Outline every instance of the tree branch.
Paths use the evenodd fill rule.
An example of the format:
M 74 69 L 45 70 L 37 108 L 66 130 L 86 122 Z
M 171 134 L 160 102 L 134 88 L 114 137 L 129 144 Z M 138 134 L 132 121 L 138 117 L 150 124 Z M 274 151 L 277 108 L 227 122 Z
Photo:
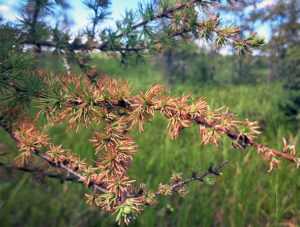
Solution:
M 57 163 L 51 160 L 52 159 L 45 154 L 39 151 L 38 149 L 34 148 L 34 154 L 38 156 L 42 159 L 49 163 L 50 165 L 55 166 L 65 171 L 68 175 L 73 176 L 78 179 L 79 182 L 84 183 L 79 180 L 83 178 L 83 176 L 79 173 L 78 173 L 64 164 L 59 162 Z M 2 116 L 0 116 L 0 126 L 7 131 L 14 140 L 18 142 L 20 141 L 20 139 L 4 121 L 4 117 Z M 108 190 L 92 182 L 90 184 L 95 190 L 100 191 L 104 193 L 108 193 Z
M 215 130 L 221 133 L 222 134 L 224 134 L 230 138 L 234 141 L 236 141 L 244 147 L 250 147 L 263 148 L 271 152 L 273 155 L 281 157 L 290 161 L 298 165 L 299 165 L 297 158 L 289 154 L 270 148 L 263 144 L 258 143 L 254 141 L 253 141 L 247 137 L 248 136 L 244 137 L 239 136 L 239 133 L 232 129 L 223 129 L 216 127 L 213 123 L 209 123 L 204 117 L 199 117 L 195 118 L 189 114 L 187 114 L 185 119 L 196 122 L 199 125 L 203 125 L 207 127 Z M 121 100 L 115 103 L 104 101 L 98 101 L 93 103 L 94 106 L 102 107 L 102 108 L 106 107 L 115 108 L 123 108 L 132 109 L 132 105 L 136 104 L 137 103 L 135 99 L 125 101 Z M 68 104 L 75 105 L 79 105 L 83 104 L 83 101 L 73 100 L 67 99 L 69 100 L 66 100 Z M 16 87 L 12 85 L 10 85 L 18 91 L 22 91 L 24 92 L 25 90 L 16 89 Z M 160 111 L 161 109 L 156 107 L 155 111 Z M 48 98 L 44 96 L 42 97 L 35 97 L 38 98 Z M 0 116 L 0 120 L 1 122 L 1 118 Z
M 56 174 L 46 173 L 41 169 L 35 168 L 37 169 L 32 169 L 24 167 L 11 166 L 6 164 L 2 162 L 0 162 L 0 166 L 7 169 L 11 169 L 20 171 L 32 173 L 40 175 L 45 177 L 54 178 L 58 179 L 62 181 L 71 181 L 80 183 L 81 182 L 77 181 L 77 178 L 71 177 L 67 177 L 60 174 Z
M 232 129 L 228 129 L 224 130 L 220 128 L 216 127 L 211 123 L 208 122 L 205 118 L 201 117 L 194 118 L 189 114 L 187 114 L 186 119 L 191 121 L 195 121 L 198 125 L 203 125 L 209 128 L 217 130 L 217 131 L 226 135 L 234 141 L 236 141 L 241 144 L 245 147 L 254 147 L 258 148 L 262 147 L 271 152 L 276 156 L 278 156 L 288 160 L 298 165 L 300 165 L 295 157 L 291 155 L 268 147 L 262 144 L 256 143 L 258 142 L 253 141 L 247 137 L 243 137 L 239 136 L 239 133 Z M 137 102 L 133 99 L 128 101 L 128 102 L 124 104 L 124 102 L 120 101 L 118 103 L 114 104 L 110 102 L 100 101 L 102 102 L 97 102 L 94 104 L 95 106 L 106 107 L 114 107 L 131 108 L 131 106 Z M 156 108 L 157 112 L 158 111 L 162 110 L 160 108 Z
M 201 0 L 191 0 L 191 1 L 183 3 L 177 6 L 170 8 L 166 9 L 161 13 L 158 14 L 151 18 L 144 20 L 140 22 L 135 25 L 132 26 L 131 29 L 134 30 L 142 26 L 143 26 L 152 21 L 163 18 L 169 18 L 169 16 L 168 15 L 175 12 L 176 11 L 186 7 L 191 6 L 196 3 L 199 2 L 199 3 L 203 1 Z M 120 34 L 115 37 L 119 38 L 123 36 L 124 34 L 122 33 Z

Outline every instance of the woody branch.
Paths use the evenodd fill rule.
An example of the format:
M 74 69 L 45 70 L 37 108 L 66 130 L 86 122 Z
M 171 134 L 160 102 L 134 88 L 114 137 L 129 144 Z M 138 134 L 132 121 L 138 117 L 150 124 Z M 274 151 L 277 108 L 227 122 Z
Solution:
M 56 163 L 48 156 L 45 154 L 39 151 L 38 149 L 34 148 L 34 154 L 39 157 L 45 161 L 49 164 L 53 166 L 55 166 L 61 169 L 66 172 L 69 176 L 74 176 L 72 177 L 78 178 L 76 179 L 82 183 L 79 179 L 83 179 L 83 176 L 79 173 L 75 171 L 66 165 L 60 162 Z M 4 119 L 6 119 L 2 116 L 0 116 L 0 125 L 4 130 L 10 134 L 10 135 L 16 142 L 20 142 L 20 139 L 5 122 Z M 94 183 L 90 184 L 95 190 L 100 191 L 104 193 L 107 193 L 108 191 L 102 187 L 96 184 L 92 184 Z
M 43 169 L 37 168 L 30 168 L 14 166 L 6 164 L 7 163 L 0 162 L 0 166 L 8 170 L 15 170 L 19 171 L 26 172 L 39 175 L 40 176 L 52 178 L 59 179 L 62 183 L 63 181 L 67 181 L 80 182 L 76 180 L 78 179 L 77 178 L 65 176 L 60 174 L 56 174 L 46 173 Z

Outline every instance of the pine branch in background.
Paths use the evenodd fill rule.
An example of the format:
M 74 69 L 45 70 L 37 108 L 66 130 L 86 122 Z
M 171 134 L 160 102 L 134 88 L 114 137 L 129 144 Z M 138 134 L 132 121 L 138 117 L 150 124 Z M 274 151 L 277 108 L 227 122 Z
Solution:
M 243 41 L 237 37 L 238 28 L 230 26 L 225 26 L 221 25 L 219 15 L 215 13 L 216 1 L 203 1 L 199 0 L 185 1 L 157 1 L 140 4 L 138 12 L 129 11 L 125 13 L 123 20 L 116 23 L 117 29 L 106 28 L 101 31 L 101 35 L 97 37 L 97 26 L 110 14 L 109 9 L 110 1 L 93 1 L 84 1 L 84 4 L 93 11 L 92 22 L 92 28 L 87 30 L 87 41 L 83 43 L 84 36 L 76 38 L 72 43 L 68 39 L 62 40 L 52 39 L 50 34 L 49 38 L 33 39 L 31 35 L 23 40 L 23 44 L 31 44 L 39 46 L 53 47 L 57 49 L 61 49 L 76 57 L 75 51 L 87 52 L 97 49 L 118 57 L 123 64 L 133 64 L 139 61 L 144 61 L 146 57 L 155 52 L 159 52 L 163 49 L 177 45 L 180 40 L 185 40 L 195 38 L 200 38 L 212 43 L 218 48 L 232 42 L 239 54 L 244 55 L 252 52 L 252 50 L 260 47 L 263 43 L 263 38 L 257 37 L 253 34 Z M 168 26 L 162 30 L 157 23 L 162 19 L 168 20 Z M 79 64 L 83 69 L 85 64 Z M 87 75 L 89 70 L 84 70 Z M 51 27 L 46 29 L 50 31 Z
M 109 11 L 109 7 L 111 3 L 109 0 L 85 0 L 83 3 L 91 10 L 93 11 L 93 16 L 91 17 L 92 27 L 89 31 L 89 28 L 87 32 L 88 33 L 88 37 L 92 42 L 95 38 L 95 36 L 97 32 L 96 29 L 96 27 L 108 17 L 112 13 Z

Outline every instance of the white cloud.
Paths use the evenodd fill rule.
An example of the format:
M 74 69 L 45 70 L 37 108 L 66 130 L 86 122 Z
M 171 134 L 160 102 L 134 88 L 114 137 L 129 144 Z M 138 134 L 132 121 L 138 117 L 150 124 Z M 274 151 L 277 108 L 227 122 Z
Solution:
M 10 11 L 10 8 L 4 5 L 0 5 L 0 12 L 6 12 Z
M 14 0 L 7 0 L 7 2 L 6 0 L 7 4 L 12 5 L 16 4 L 16 1 Z
M 221 55 L 233 55 L 232 47 L 229 45 L 227 45 L 225 46 L 218 51 Z
M 222 19 L 228 20 L 229 21 L 233 21 L 235 18 L 233 14 L 224 14 L 226 15 L 222 15 Z
M 8 14 L 4 17 L 9 21 L 15 21 L 16 19 L 16 15 L 10 14 Z
M 277 3 L 276 0 L 264 0 L 264 1 L 257 3 L 256 6 L 257 9 L 261 9 L 266 7 L 275 5 Z M 253 7 L 255 6 L 251 5 L 247 7 L 246 10 L 252 10 L 255 8 Z

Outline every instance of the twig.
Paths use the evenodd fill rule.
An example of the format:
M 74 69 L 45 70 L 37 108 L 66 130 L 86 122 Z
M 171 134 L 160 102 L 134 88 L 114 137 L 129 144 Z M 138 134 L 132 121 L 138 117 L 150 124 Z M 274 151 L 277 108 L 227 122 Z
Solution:
M 157 14 L 151 18 L 144 20 L 140 22 L 135 25 L 132 26 L 131 29 L 134 30 L 142 26 L 143 26 L 152 21 L 163 18 L 169 18 L 169 14 L 171 14 L 178 10 L 179 10 L 185 7 L 190 6 L 198 2 L 202 2 L 202 0 L 191 0 L 191 1 L 183 3 L 177 6 L 170 8 L 166 9 L 161 13 Z M 120 34 L 115 37 L 119 38 L 123 36 L 124 34 L 122 33 Z
M 176 191 L 176 189 L 181 187 L 191 182 L 196 180 L 203 181 L 204 177 L 205 177 L 212 174 L 215 175 L 220 175 L 220 173 L 218 172 L 222 167 L 228 163 L 227 159 L 226 161 L 225 161 L 215 168 L 214 169 L 211 167 L 204 173 L 198 176 L 194 176 L 185 180 L 181 181 L 170 186 L 169 185 L 169 190 L 172 191 Z M 157 191 L 155 194 L 156 196 L 161 194 L 161 192 Z

